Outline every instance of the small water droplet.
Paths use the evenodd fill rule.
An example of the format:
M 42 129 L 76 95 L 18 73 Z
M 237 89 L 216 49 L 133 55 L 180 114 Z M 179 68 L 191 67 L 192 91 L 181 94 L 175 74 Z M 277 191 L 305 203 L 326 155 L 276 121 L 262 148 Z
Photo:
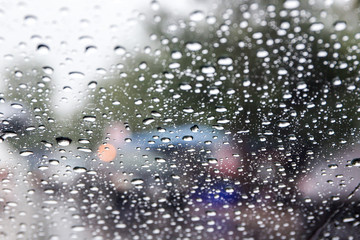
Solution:
M 148 119 L 144 119 L 143 122 L 144 125 L 148 125 L 154 122 L 156 120 L 153 118 L 146 118 Z
M 34 151 L 21 151 L 20 154 L 22 156 L 26 156 L 24 157 L 29 156 L 35 154 L 32 152 Z
M 296 0 L 286 0 L 283 5 L 285 9 L 294 9 L 300 6 L 300 2 Z
M 121 56 L 125 54 L 126 53 L 126 49 L 124 47 L 120 46 L 116 46 L 114 49 L 114 51 L 116 54 Z
M 201 67 L 201 72 L 204 74 L 210 74 L 210 75 L 215 73 L 216 71 L 214 67 L 212 66 L 205 66 Z
M 72 140 L 70 138 L 64 137 L 57 137 L 56 140 L 58 145 L 61 146 L 67 146 L 71 144 Z
M 171 53 L 171 57 L 174 59 L 181 59 L 182 55 L 183 54 L 179 51 L 174 51 Z
M 232 65 L 233 61 L 230 57 L 222 57 L 218 59 L 218 64 L 221 65 L 225 66 Z
M 80 79 L 84 78 L 85 74 L 81 72 L 77 72 L 75 71 L 73 72 L 69 72 L 69 77 L 73 79 Z
M 324 24 L 320 22 L 314 22 L 316 23 L 312 23 L 310 27 L 310 31 L 322 31 L 320 30 L 324 29 Z
M 134 185 L 140 185 L 144 183 L 144 180 L 142 179 L 134 179 L 130 182 Z
M 21 109 L 24 107 L 22 105 L 17 103 L 13 103 L 12 105 L 11 103 L 11 107 L 15 108 L 16 109 Z
M 347 25 L 348 24 L 344 21 L 336 21 L 333 26 L 334 26 L 335 31 L 342 31 L 346 29 Z
M 84 173 L 88 170 L 87 169 L 83 167 L 77 167 L 79 166 L 75 167 L 74 166 L 73 171 L 76 173 Z
M 264 58 L 268 56 L 270 54 L 265 50 L 259 50 L 257 53 L 257 57 L 260 58 Z
M 24 17 L 24 23 L 29 26 L 32 25 L 34 25 L 37 21 L 37 17 L 32 15 L 28 15 Z
M 91 81 L 90 83 L 89 81 L 88 88 L 93 89 L 95 89 L 97 85 L 97 82 L 95 81 Z
M 360 167 L 360 158 L 354 158 L 351 162 L 352 165 L 356 167 Z
M 37 47 L 37 52 L 41 54 L 47 54 L 50 50 L 50 49 L 47 45 L 43 44 L 39 44 Z
M 193 126 L 189 129 L 193 132 L 198 132 L 199 130 L 199 129 L 198 125 L 195 125 Z
M 190 84 L 186 83 L 182 83 L 181 85 L 180 83 L 180 88 L 181 90 L 185 90 L 186 91 L 191 89 L 192 88 Z
M 190 16 L 190 20 L 195 21 L 200 21 L 204 19 L 205 18 L 205 14 L 201 11 L 195 11 L 191 13 Z
M 192 141 L 193 140 L 193 136 L 184 136 L 182 139 L 185 141 Z
M 280 128 L 284 128 L 290 126 L 290 122 L 283 120 L 281 121 L 279 121 L 278 125 Z
M 84 121 L 91 122 L 95 122 L 96 121 L 96 117 L 94 116 L 84 116 L 83 119 Z
M 201 49 L 202 47 L 202 45 L 200 43 L 196 42 L 189 42 L 186 44 L 186 48 L 191 51 L 197 51 Z

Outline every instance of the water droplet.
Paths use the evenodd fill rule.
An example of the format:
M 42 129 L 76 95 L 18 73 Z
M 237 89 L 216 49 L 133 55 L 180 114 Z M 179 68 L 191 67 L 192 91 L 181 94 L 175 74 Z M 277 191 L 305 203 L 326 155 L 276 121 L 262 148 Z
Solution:
M 324 28 L 324 24 L 320 22 L 314 22 L 316 23 L 312 23 L 310 27 L 310 31 L 320 31 Z
M 75 71 L 73 72 L 69 72 L 69 77 L 73 79 L 80 79 L 84 78 L 85 74 L 81 72 L 77 72 Z
M 127 227 L 127 225 L 122 223 L 119 223 L 115 225 L 116 228 L 123 229 Z
M 24 23 L 29 26 L 32 25 L 34 25 L 37 21 L 37 17 L 32 15 L 28 15 L 24 17 Z
M 148 119 L 144 119 L 143 122 L 144 125 L 148 125 L 154 122 L 156 120 L 153 118 L 146 118 Z
M 144 183 L 144 180 L 142 179 L 134 179 L 130 182 L 134 185 L 140 185 Z
M 300 6 L 300 2 L 296 0 L 286 0 L 283 5 L 285 9 L 294 9 Z
M 331 169 L 337 169 L 338 167 L 338 165 L 336 164 L 330 164 L 327 166 Z
M 220 65 L 229 66 L 227 65 L 232 65 L 233 61 L 230 57 L 222 57 L 218 59 L 218 64 Z
M 222 113 L 227 111 L 228 110 L 224 107 L 216 107 L 216 112 L 218 112 Z
M 159 163 L 164 163 L 167 161 L 163 158 L 161 158 L 157 157 L 156 159 L 155 157 L 155 161 Z
M 186 48 L 191 51 L 197 51 L 201 49 L 202 47 L 202 45 L 200 43 L 196 42 L 189 42 L 186 44 Z
M 57 144 L 60 146 L 67 146 L 71 144 L 72 140 L 70 138 L 64 137 L 58 137 L 57 139 L 56 137 Z
M 213 88 L 209 90 L 209 94 L 212 95 L 216 95 L 220 93 L 220 90 L 216 88 Z
M 278 125 L 280 128 L 284 128 L 290 126 L 290 123 L 287 121 L 283 120 L 279 122 Z
M 300 81 L 297 85 L 297 89 L 299 90 L 302 90 L 306 88 L 307 86 L 307 84 L 306 83 L 301 81 L 301 83 Z
M 96 117 L 94 116 L 84 116 L 83 119 L 84 121 L 91 122 L 95 122 L 96 121 Z
M 11 107 L 15 108 L 16 109 L 21 109 L 24 107 L 22 105 L 17 103 L 13 103 L 12 105 L 11 103 Z
M 360 167 L 360 158 L 354 158 L 351 162 L 352 165 L 356 167 Z
M 22 156 L 26 156 L 24 157 L 29 156 L 35 154 L 31 151 L 21 151 L 20 154 Z
M 123 55 L 126 53 L 126 49 L 124 47 L 120 46 L 116 46 L 114 49 L 115 54 L 122 56 Z
M 342 84 L 342 82 L 337 76 L 335 79 L 334 78 L 332 82 L 334 86 L 338 86 Z
M 82 147 L 78 147 L 78 149 L 77 147 L 78 151 L 89 153 L 91 153 L 92 152 L 90 148 Z
M 139 99 L 135 100 L 134 104 L 135 102 L 135 105 L 140 105 L 144 102 L 143 101 L 142 99 Z
M 47 54 L 50 50 L 50 49 L 47 45 L 43 44 L 39 44 L 37 47 L 37 52 L 41 54 Z
M 257 57 L 260 58 L 264 58 L 268 56 L 270 54 L 265 50 L 259 50 L 257 53 Z
M 185 83 L 181 83 L 183 84 L 180 84 L 180 88 L 181 90 L 185 90 L 186 91 L 191 89 L 192 88 L 190 84 Z
M 85 49 L 85 53 L 89 55 L 92 54 L 93 54 L 97 52 L 97 47 L 95 46 L 87 46 Z
M 200 21 L 204 19 L 205 18 L 205 14 L 201 11 L 195 11 L 191 13 L 190 16 L 190 20 L 195 21 Z
M 90 83 L 89 81 L 88 88 L 93 89 L 95 89 L 97 85 L 97 82 L 95 81 L 91 81 Z
M 76 226 L 72 226 L 71 230 L 72 228 L 72 231 L 76 232 L 80 232 L 85 231 L 85 227 L 80 225 L 74 225 Z
M 201 72 L 204 74 L 214 74 L 216 71 L 214 67 L 212 66 L 204 66 L 201 68 Z
M 14 132 L 10 131 L 4 131 L 3 135 L 0 137 L 4 140 L 8 138 L 11 138 L 16 136 L 18 135 Z
M 190 108 L 183 108 L 183 111 L 186 113 L 193 113 L 194 111 L 194 109 Z
M 182 139 L 185 141 L 192 141 L 193 140 L 193 136 L 184 136 Z
M 50 75 L 53 74 L 54 70 L 54 69 L 48 66 L 47 66 L 43 67 L 44 74 L 45 73 Z
M 348 24 L 344 21 L 337 21 L 334 23 L 334 27 L 335 31 L 341 31 L 346 29 L 347 25 Z
M 189 129 L 193 132 L 198 132 L 199 130 L 199 129 L 198 125 L 195 125 L 193 126 Z
M 86 168 L 82 167 L 74 167 L 73 170 L 75 173 L 84 173 L 88 170 Z
M 174 51 L 171 53 L 171 57 L 174 59 L 181 59 L 182 55 L 183 54 L 179 51 Z

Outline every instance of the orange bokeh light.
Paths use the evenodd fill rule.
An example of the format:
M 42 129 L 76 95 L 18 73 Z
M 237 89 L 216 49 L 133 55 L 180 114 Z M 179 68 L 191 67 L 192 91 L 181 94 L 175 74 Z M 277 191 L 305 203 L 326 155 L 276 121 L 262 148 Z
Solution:
M 99 146 L 98 151 L 98 155 L 101 160 L 105 162 L 109 162 L 115 159 L 116 155 L 117 152 L 115 147 L 113 145 L 109 144 L 103 144 Z

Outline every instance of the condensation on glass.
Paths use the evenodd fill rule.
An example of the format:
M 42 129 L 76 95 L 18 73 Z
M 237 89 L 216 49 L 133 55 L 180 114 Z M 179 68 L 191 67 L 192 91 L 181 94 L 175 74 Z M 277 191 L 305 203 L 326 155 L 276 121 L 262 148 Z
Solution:
M 76 1 L 36 1 L 10 1 L 0 3 L 0 239 L 91 239 L 95 240 L 122 239 L 358 239 L 360 230 L 360 121 L 360 74 L 359 59 L 360 53 L 359 0 L 304 1 L 291 0 L 279 1 L 136 1 L 132 2 Z

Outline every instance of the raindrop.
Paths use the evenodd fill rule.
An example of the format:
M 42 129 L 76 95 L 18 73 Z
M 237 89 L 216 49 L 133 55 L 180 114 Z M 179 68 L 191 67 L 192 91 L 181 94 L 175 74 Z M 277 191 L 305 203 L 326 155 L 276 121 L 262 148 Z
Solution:
M 174 59 L 181 59 L 182 55 L 183 54 L 179 51 L 174 51 L 171 53 L 171 57 Z
M 226 65 L 231 65 L 233 62 L 233 60 L 229 57 L 222 57 L 218 59 L 218 64 L 221 65 L 228 66 Z
M 193 140 L 193 136 L 184 136 L 182 139 L 185 141 L 192 141 Z
M 196 42 L 189 42 L 186 44 L 186 48 L 191 51 L 197 51 L 201 49 L 202 47 L 202 45 L 200 43 Z
M 142 179 L 134 179 L 130 182 L 134 185 L 140 185 L 144 183 L 144 180 Z
M 216 70 L 215 69 L 213 66 L 204 66 L 201 68 L 201 72 L 205 74 L 214 74 Z
M 34 25 L 37 21 L 37 17 L 32 15 L 28 15 L 24 17 L 24 23 L 29 26 L 32 25 Z
M 67 146 L 71 144 L 72 140 L 70 138 L 64 137 L 58 137 L 57 139 L 56 137 L 57 144 L 60 146 Z
M 32 151 L 21 151 L 20 154 L 22 156 L 26 156 L 24 157 L 32 155 L 35 153 Z
M 73 170 L 75 173 L 84 173 L 88 170 L 86 168 L 82 167 L 74 167 Z
M 116 46 L 114 49 L 115 54 L 122 56 L 123 55 L 126 53 L 126 49 L 124 47 L 120 46 Z
M 205 18 L 205 14 L 201 11 L 195 11 L 191 13 L 190 16 L 190 20 L 195 21 L 200 21 L 204 19 Z
M 135 105 L 140 105 L 144 102 L 143 101 L 142 99 L 139 99 L 135 100 L 134 104 L 135 102 Z
M 147 118 L 143 120 L 143 124 L 146 125 L 148 125 L 154 122 L 156 120 L 153 118 Z
M 316 23 L 312 23 L 310 27 L 310 31 L 320 31 L 324 28 L 324 24 L 320 22 L 314 22 Z
M 96 117 L 94 116 L 84 116 L 83 119 L 84 121 L 91 122 L 95 122 L 96 121 Z
M 279 122 L 278 125 L 280 128 L 284 128 L 290 126 L 290 123 L 287 121 L 283 120 Z
M 193 132 L 198 132 L 199 130 L 199 129 L 198 125 L 195 125 L 193 126 L 189 129 Z
M 164 163 L 167 161 L 163 158 L 161 158 L 157 157 L 156 159 L 155 157 L 155 161 L 159 163 Z
M 283 8 L 290 9 L 294 9 L 300 6 L 300 2 L 297 0 L 286 0 L 283 5 L 285 7 Z
M 334 86 L 338 86 L 342 84 L 342 82 L 337 76 L 335 79 L 334 78 L 332 82 Z
M 186 83 L 182 83 L 181 85 L 180 83 L 180 88 L 181 90 L 185 90 L 186 91 L 191 89 L 192 88 L 190 84 Z
M 360 167 L 360 158 L 354 158 L 351 162 L 352 165 L 356 167 Z
M 41 44 L 37 46 L 37 52 L 41 54 L 47 54 L 50 50 L 50 49 L 47 45 L 43 44 Z
M 268 56 L 270 54 L 265 50 L 259 50 L 257 53 L 257 57 L 260 58 L 264 58 Z
M 95 81 L 91 81 L 90 83 L 89 81 L 88 88 L 93 89 L 95 89 L 97 85 L 97 82 Z
M 69 72 L 69 77 L 73 79 L 80 79 L 84 78 L 85 74 L 81 72 L 77 72 L 75 71 L 73 72 Z
M 344 21 L 336 21 L 333 26 L 334 26 L 335 31 L 342 31 L 346 29 L 347 25 L 348 24 Z
M 22 105 L 17 103 L 13 103 L 12 105 L 11 103 L 11 107 L 15 108 L 16 109 L 21 109 L 24 107 Z

